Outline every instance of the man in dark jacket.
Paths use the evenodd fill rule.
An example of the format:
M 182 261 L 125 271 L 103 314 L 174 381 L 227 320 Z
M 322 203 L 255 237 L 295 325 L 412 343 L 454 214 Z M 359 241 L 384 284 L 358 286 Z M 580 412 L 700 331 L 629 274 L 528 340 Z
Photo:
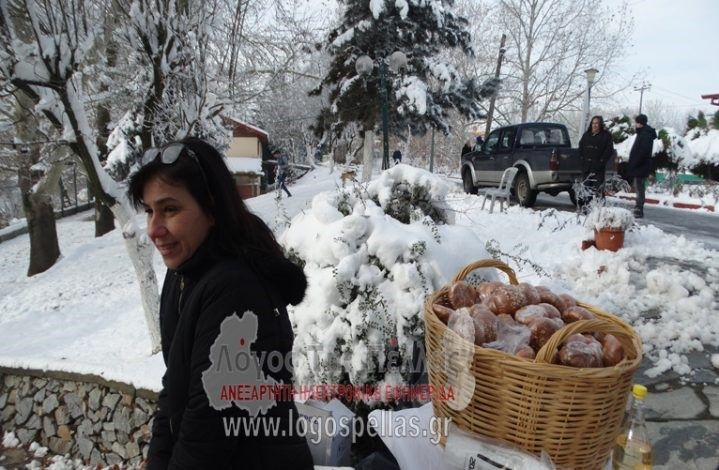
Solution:
M 581 139 L 579 143 L 579 153 L 582 159 L 583 179 L 584 183 L 591 194 L 583 197 L 577 197 L 581 207 L 585 205 L 594 197 L 604 198 L 604 186 L 606 167 L 612 155 L 614 148 L 611 133 L 606 130 L 604 126 L 604 122 L 602 116 L 594 116 L 591 121 L 590 126 Z
M 626 168 L 626 177 L 633 179 L 636 190 L 636 200 L 634 212 L 635 217 L 639 218 L 643 218 L 643 208 L 645 201 L 645 187 L 646 179 L 650 174 L 652 165 L 651 161 L 653 145 L 654 141 L 657 137 L 656 130 L 647 124 L 648 120 L 647 116 L 643 114 L 639 114 L 635 119 L 636 135 L 635 140 L 629 154 L 629 159 Z

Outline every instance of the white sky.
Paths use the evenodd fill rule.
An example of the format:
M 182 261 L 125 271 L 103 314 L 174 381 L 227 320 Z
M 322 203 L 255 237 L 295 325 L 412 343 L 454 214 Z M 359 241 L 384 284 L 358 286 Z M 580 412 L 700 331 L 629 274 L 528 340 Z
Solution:
M 700 99 L 702 94 L 719 93 L 719 0 L 629 0 L 635 23 L 632 38 L 632 45 L 621 63 L 621 72 L 625 80 L 639 72 L 639 78 L 622 97 L 639 111 L 639 92 L 633 90 L 634 86 L 640 86 L 643 79 L 651 84 L 651 89 L 644 92 L 644 102 L 658 100 L 682 113 L 695 112 L 699 109 L 713 113 L 717 111 L 719 107 L 709 105 L 708 101 Z

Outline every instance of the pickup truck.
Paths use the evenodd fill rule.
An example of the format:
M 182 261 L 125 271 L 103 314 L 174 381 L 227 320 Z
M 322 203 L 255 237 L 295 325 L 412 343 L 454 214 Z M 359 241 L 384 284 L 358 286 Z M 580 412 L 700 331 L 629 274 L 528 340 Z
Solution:
M 553 196 L 562 191 L 568 191 L 572 201 L 576 206 L 576 200 L 572 186 L 576 180 L 582 180 L 582 163 L 577 149 L 572 149 L 567 128 L 563 124 L 535 122 L 502 127 L 491 132 L 482 146 L 462 156 L 460 169 L 465 192 L 476 194 L 478 187 L 498 186 L 504 170 L 510 167 L 517 167 L 519 171 L 516 176 L 513 185 L 513 192 L 521 206 L 532 207 L 539 192 L 546 192 Z M 606 167 L 613 168 L 613 158 Z

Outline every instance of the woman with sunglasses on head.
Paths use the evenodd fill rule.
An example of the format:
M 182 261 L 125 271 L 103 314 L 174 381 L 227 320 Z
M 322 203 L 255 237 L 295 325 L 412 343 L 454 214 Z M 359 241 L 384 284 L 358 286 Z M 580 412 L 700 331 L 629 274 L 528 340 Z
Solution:
M 270 229 L 244 205 L 221 155 L 213 146 L 199 139 L 190 138 L 146 151 L 141 168 L 131 176 L 128 191 L 131 201 L 147 213 L 148 234 L 168 269 L 161 293 L 160 318 L 163 357 L 167 367 L 153 425 L 147 464 L 148 469 L 182 468 L 247 469 L 312 468 L 312 458 L 306 440 L 296 432 L 297 411 L 291 396 L 264 395 L 261 402 L 251 403 L 257 395 L 234 396 L 226 394 L 233 386 L 244 385 L 233 390 L 249 391 L 256 384 L 292 384 L 291 357 L 293 333 L 286 309 L 287 304 L 297 305 L 303 298 L 307 283 L 303 270 L 285 258 Z M 251 422 L 265 419 L 278 424 L 276 435 L 269 435 L 262 422 L 252 434 Z M 254 358 L 270 354 L 282 356 L 283 364 L 278 366 Z M 232 420 L 246 420 L 249 426 L 227 429 Z

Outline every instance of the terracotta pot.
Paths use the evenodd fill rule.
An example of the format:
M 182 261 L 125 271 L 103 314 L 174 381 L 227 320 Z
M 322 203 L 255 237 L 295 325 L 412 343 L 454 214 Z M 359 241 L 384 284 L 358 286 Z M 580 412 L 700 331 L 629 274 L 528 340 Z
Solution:
M 595 229 L 595 245 L 597 249 L 614 251 L 614 252 L 623 247 L 624 239 L 624 229 L 606 228 L 598 230 Z

